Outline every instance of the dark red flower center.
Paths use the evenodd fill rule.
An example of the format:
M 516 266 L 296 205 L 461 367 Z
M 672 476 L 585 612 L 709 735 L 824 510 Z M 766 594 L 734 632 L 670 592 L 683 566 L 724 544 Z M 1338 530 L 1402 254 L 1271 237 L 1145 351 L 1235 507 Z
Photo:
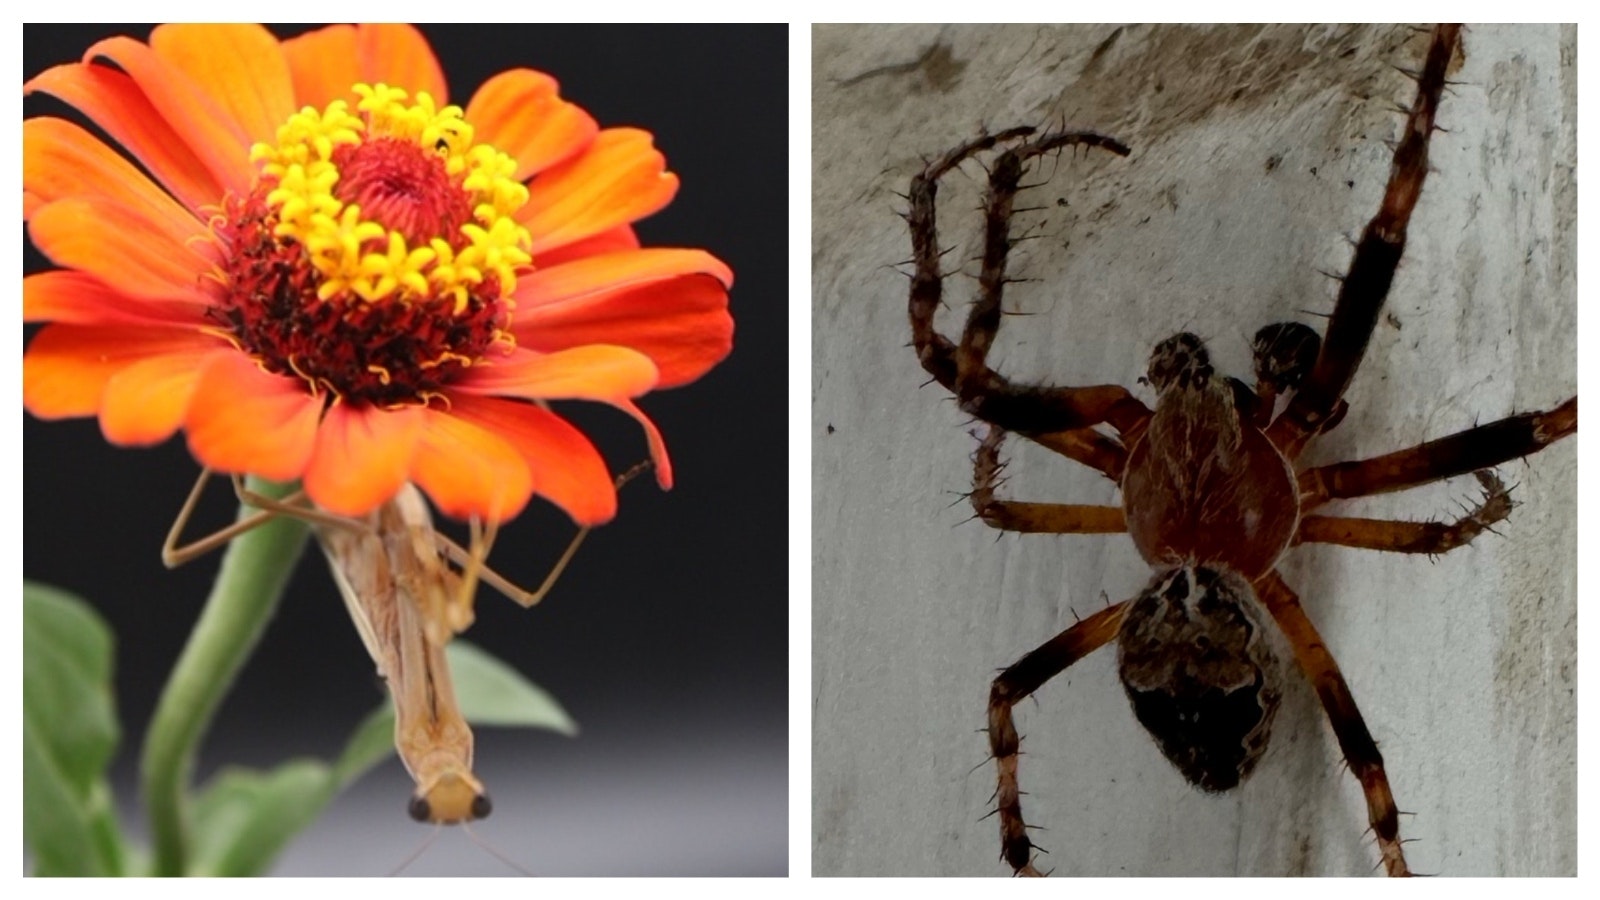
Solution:
M 229 204 L 226 223 L 217 230 L 224 247 L 223 295 L 212 313 L 244 349 L 272 373 L 303 378 L 314 393 L 326 391 L 348 401 L 382 407 L 426 403 L 466 367 L 481 359 L 497 341 L 507 341 L 508 310 L 497 276 L 489 274 L 468 292 L 464 304 L 448 293 L 423 297 L 392 295 L 371 302 L 345 290 L 325 299 L 317 295 L 325 281 L 299 244 L 273 235 L 277 220 L 265 198 L 271 185 L 259 186 L 246 201 Z M 421 153 L 412 159 L 379 147 L 370 157 L 359 152 L 350 154 L 357 174 L 349 188 L 351 202 L 362 203 L 364 215 L 425 245 L 426 237 L 453 233 L 432 230 L 458 213 L 438 187 L 443 166 L 410 182 L 396 173 L 396 169 L 428 167 Z M 380 154 L 389 161 L 402 160 L 395 169 L 371 163 Z

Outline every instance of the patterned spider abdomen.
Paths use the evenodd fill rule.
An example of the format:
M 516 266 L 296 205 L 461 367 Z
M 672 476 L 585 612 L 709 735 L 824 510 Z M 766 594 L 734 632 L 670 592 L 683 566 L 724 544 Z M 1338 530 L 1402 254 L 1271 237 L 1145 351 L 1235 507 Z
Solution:
M 1281 668 L 1273 644 L 1277 636 L 1248 583 L 1235 573 L 1185 565 L 1159 574 L 1127 608 L 1118 636 L 1118 672 L 1135 714 L 1167 757 L 1191 783 L 1207 791 L 1230 790 L 1251 773 L 1267 745 L 1281 693 Z

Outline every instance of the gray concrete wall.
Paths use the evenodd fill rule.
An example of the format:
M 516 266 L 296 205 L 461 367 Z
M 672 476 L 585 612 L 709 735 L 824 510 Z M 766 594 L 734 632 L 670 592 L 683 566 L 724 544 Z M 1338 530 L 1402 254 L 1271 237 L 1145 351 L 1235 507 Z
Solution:
M 975 441 L 947 393 L 927 380 L 907 345 L 906 282 L 891 265 L 910 255 L 898 197 L 921 162 L 987 127 L 1058 122 L 1110 132 L 1135 148 L 1130 159 L 1067 154 L 1046 163 L 1025 223 L 1041 236 L 1014 254 L 1010 307 L 992 358 L 1003 372 L 1028 381 L 1135 384 L 1153 343 L 1181 329 L 1204 335 L 1223 373 L 1249 375 L 1248 339 L 1260 325 L 1292 318 L 1318 327 L 1335 287 L 1315 270 L 1343 271 L 1348 244 L 1375 210 L 1410 85 L 1392 66 L 1418 67 L 1426 38 L 1402 27 L 833 27 L 813 30 L 814 869 L 817 874 L 1005 874 L 989 804 L 994 778 L 981 728 L 992 675 L 1075 619 L 1136 592 L 1148 576 L 1126 536 L 1003 536 L 972 520 L 964 502 Z M 1414 870 L 1453 875 L 1575 873 L 1576 439 L 1500 470 L 1521 504 L 1496 534 L 1436 560 L 1329 547 L 1293 548 L 1281 567 L 1326 637 L 1385 756 Z M 1384 321 L 1351 388 L 1349 419 L 1307 455 L 1313 463 L 1376 455 L 1522 410 L 1551 407 L 1575 392 L 1575 29 L 1472 27 L 1432 146 L 1433 165 Z M 1377 863 L 1361 798 L 1310 690 L 1293 672 L 1270 750 L 1254 777 L 1233 793 L 1208 797 L 1188 787 L 1135 722 L 1104 650 L 1050 683 L 1018 709 L 1025 811 L 1058 874 L 1369 874 Z M 1012 443 L 1009 495 L 1048 502 L 1118 503 L 1113 484 L 1068 460 Z M 1449 518 L 1477 492 L 1472 479 L 1329 507 L 1333 515 Z M 982 171 L 971 164 L 946 180 L 940 219 L 951 260 L 972 260 Z M 953 278 L 941 324 L 953 335 L 973 281 Z

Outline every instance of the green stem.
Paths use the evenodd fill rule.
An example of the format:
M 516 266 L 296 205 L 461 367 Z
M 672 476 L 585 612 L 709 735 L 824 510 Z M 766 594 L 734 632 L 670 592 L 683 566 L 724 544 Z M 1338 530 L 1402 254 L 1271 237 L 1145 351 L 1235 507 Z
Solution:
M 187 790 L 199 745 L 221 701 L 268 623 L 303 547 L 307 531 L 302 522 L 280 517 L 231 541 L 209 599 L 163 691 L 145 742 L 142 764 L 143 790 L 154 838 L 154 874 L 165 876 L 182 875 L 185 870 L 189 846 L 186 825 Z M 293 485 L 276 485 L 251 478 L 249 488 L 277 500 L 288 493 Z M 257 511 L 247 505 L 240 510 L 241 517 Z

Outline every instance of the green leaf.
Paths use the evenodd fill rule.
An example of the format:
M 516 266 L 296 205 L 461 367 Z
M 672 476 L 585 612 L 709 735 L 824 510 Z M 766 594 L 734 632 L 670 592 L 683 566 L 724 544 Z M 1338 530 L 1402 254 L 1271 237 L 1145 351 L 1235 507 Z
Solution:
M 392 703 L 385 703 L 367 716 L 352 735 L 340 757 L 334 765 L 333 772 L 341 789 L 352 783 L 395 751 L 394 742 L 395 716 Z
M 293 760 L 270 772 L 244 769 L 228 769 L 213 778 L 194 806 L 194 843 L 188 875 L 232 876 L 261 874 L 294 835 L 310 824 L 337 793 L 394 752 L 394 711 L 388 702 L 362 720 L 333 766 L 312 760 Z M 503 662 L 458 639 L 446 648 L 454 683 L 465 717 L 474 724 L 548 728 L 569 735 L 576 734 L 576 726 L 558 702 Z
M 287 762 L 268 772 L 234 767 L 219 772 L 208 784 L 193 807 L 193 842 L 188 873 L 195 876 L 245 876 L 262 874 L 292 837 L 311 824 L 332 798 L 339 785 L 329 766 L 317 760 L 300 759 Z
M 514 668 L 467 642 L 457 639 L 446 646 L 446 653 L 463 716 L 473 725 L 546 728 L 570 737 L 577 735 L 577 725 L 559 703 L 546 691 L 529 681 Z
M 214 778 L 196 807 L 196 845 L 190 875 L 260 875 L 294 835 L 312 822 L 331 801 L 336 794 L 394 753 L 394 711 L 388 702 L 368 715 L 352 734 L 340 756 L 331 767 L 314 760 L 290 761 L 271 773 L 242 769 L 230 769 Z
M 24 581 L 24 840 L 34 855 L 34 875 L 117 875 L 123 869 L 123 848 L 105 772 L 120 738 L 111 688 L 112 634 L 106 625 L 85 601 L 60 590 Z

